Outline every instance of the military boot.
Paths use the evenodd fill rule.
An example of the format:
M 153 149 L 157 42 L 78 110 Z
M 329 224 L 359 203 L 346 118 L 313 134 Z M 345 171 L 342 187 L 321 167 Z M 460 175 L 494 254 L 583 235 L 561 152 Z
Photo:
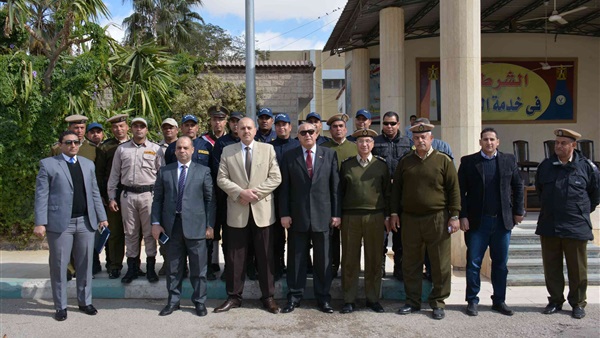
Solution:
M 147 262 L 147 266 L 146 277 L 149 282 L 154 283 L 159 281 L 159 277 L 156 273 L 155 268 L 156 261 L 155 257 L 147 257 L 146 262 Z
M 126 283 L 127 284 L 131 283 L 134 279 L 137 279 L 138 275 L 138 269 L 137 262 L 136 258 L 127 257 L 127 263 L 128 269 L 126 274 L 125 275 L 121 280 L 122 283 Z

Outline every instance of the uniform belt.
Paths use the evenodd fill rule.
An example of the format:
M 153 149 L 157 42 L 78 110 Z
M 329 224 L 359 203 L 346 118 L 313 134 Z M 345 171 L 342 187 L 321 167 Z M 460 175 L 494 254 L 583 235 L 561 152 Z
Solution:
M 123 186 L 123 190 L 127 192 L 135 193 L 139 193 L 152 192 L 153 190 L 153 185 L 147 185 L 143 186 L 138 186 L 134 187 L 128 186 Z

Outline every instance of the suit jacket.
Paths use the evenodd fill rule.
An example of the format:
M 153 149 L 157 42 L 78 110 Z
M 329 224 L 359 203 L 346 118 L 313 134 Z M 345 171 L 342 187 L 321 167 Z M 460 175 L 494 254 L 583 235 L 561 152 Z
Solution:
M 45 225 L 48 232 L 61 233 L 65 231 L 69 224 L 71 217 L 73 202 L 73 183 L 67 163 L 62 154 L 56 156 L 45 158 L 40 161 L 40 168 L 36 180 L 35 207 L 34 209 L 36 225 Z M 107 217 L 104 208 L 98 186 L 95 173 L 95 167 L 93 162 L 81 156 L 76 156 L 82 171 L 86 195 L 88 216 L 91 227 L 96 230 L 99 222 L 106 221 Z
M 281 175 L 274 150 L 272 145 L 255 141 L 252 150 L 251 176 L 248 180 L 243 161 L 242 143 L 233 144 L 225 147 L 222 152 L 217 179 L 217 184 L 227 195 L 227 225 L 236 228 L 244 228 L 247 224 L 251 207 L 254 220 L 258 227 L 265 227 L 275 223 L 275 210 L 273 192 L 281 183 Z M 248 207 L 239 202 L 239 195 L 243 189 L 256 189 L 259 200 Z
M 184 237 L 188 239 L 205 239 L 206 227 L 213 227 L 215 222 L 216 208 L 212 178 L 209 168 L 194 162 L 190 162 L 187 172 L 183 195 L 181 216 Z M 170 237 L 175 220 L 178 191 L 178 161 L 162 167 L 158 173 L 154 188 L 154 192 L 151 215 L 152 224 L 160 223 Z
M 479 152 L 465 156 L 461 158 L 461 164 L 458 171 L 461 199 L 461 205 L 460 218 L 468 217 L 470 229 L 476 229 L 480 226 L 483 209 L 484 189 L 483 158 Z M 513 215 L 524 215 L 524 185 L 519 173 L 515 158 L 512 154 L 506 154 L 498 151 L 497 156 L 500 187 L 502 218 L 504 225 L 507 230 L 511 230 L 514 226 L 514 222 Z
M 294 148 L 284 154 L 282 164 L 282 184 L 279 195 L 280 217 L 290 216 L 292 220 L 291 230 L 303 232 L 311 230 L 317 232 L 323 232 L 329 230 L 330 217 L 341 217 L 341 206 L 339 194 L 340 181 L 339 177 L 337 156 L 335 151 L 318 145 L 316 149 L 313 177 L 311 181 L 307 170 L 302 147 Z

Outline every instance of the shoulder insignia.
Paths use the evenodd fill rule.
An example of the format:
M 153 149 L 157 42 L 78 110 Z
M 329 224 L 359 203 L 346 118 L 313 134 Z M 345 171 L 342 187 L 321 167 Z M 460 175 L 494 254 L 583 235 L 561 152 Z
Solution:
M 356 156 L 351 156 L 347 158 L 342 161 L 342 163 L 346 162 L 354 158 L 356 158 Z
M 453 161 L 453 157 L 446 153 L 442 151 L 439 151 L 438 149 L 438 153 L 446 156 L 451 161 Z
M 386 160 L 386 159 L 378 155 L 374 155 L 373 157 L 384 162 L 385 164 Z
M 593 161 L 587 158 L 585 159 L 588 164 L 589 164 L 594 172 L 598 172 L 598 168 Z

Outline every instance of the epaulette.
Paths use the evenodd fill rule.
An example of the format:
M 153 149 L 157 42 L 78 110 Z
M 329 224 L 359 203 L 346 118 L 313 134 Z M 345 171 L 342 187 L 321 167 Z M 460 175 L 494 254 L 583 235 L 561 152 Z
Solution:
M 356 158 L 356 156 L 351 156 L 347 158 L 342 161 L 342 163 L 343 163 L 354 158 Z
M 587 158 L 585 158 L 585 161 L 589 163 L 588 164 L 593 168 L 591 169 L 595 172 L 598 172 L 598 168 L 593 161 Z
M 450 161 L 453 161 L 453 157 L 446 153 L 442 151 L 437 150 L 439 151 L 437 152 L 446 156 L 447 156 Z
M 378 155 L 374 155 L 373 157 L 384 162 L 385 164 L 386 162 L 385 158 L 382 157 Z

